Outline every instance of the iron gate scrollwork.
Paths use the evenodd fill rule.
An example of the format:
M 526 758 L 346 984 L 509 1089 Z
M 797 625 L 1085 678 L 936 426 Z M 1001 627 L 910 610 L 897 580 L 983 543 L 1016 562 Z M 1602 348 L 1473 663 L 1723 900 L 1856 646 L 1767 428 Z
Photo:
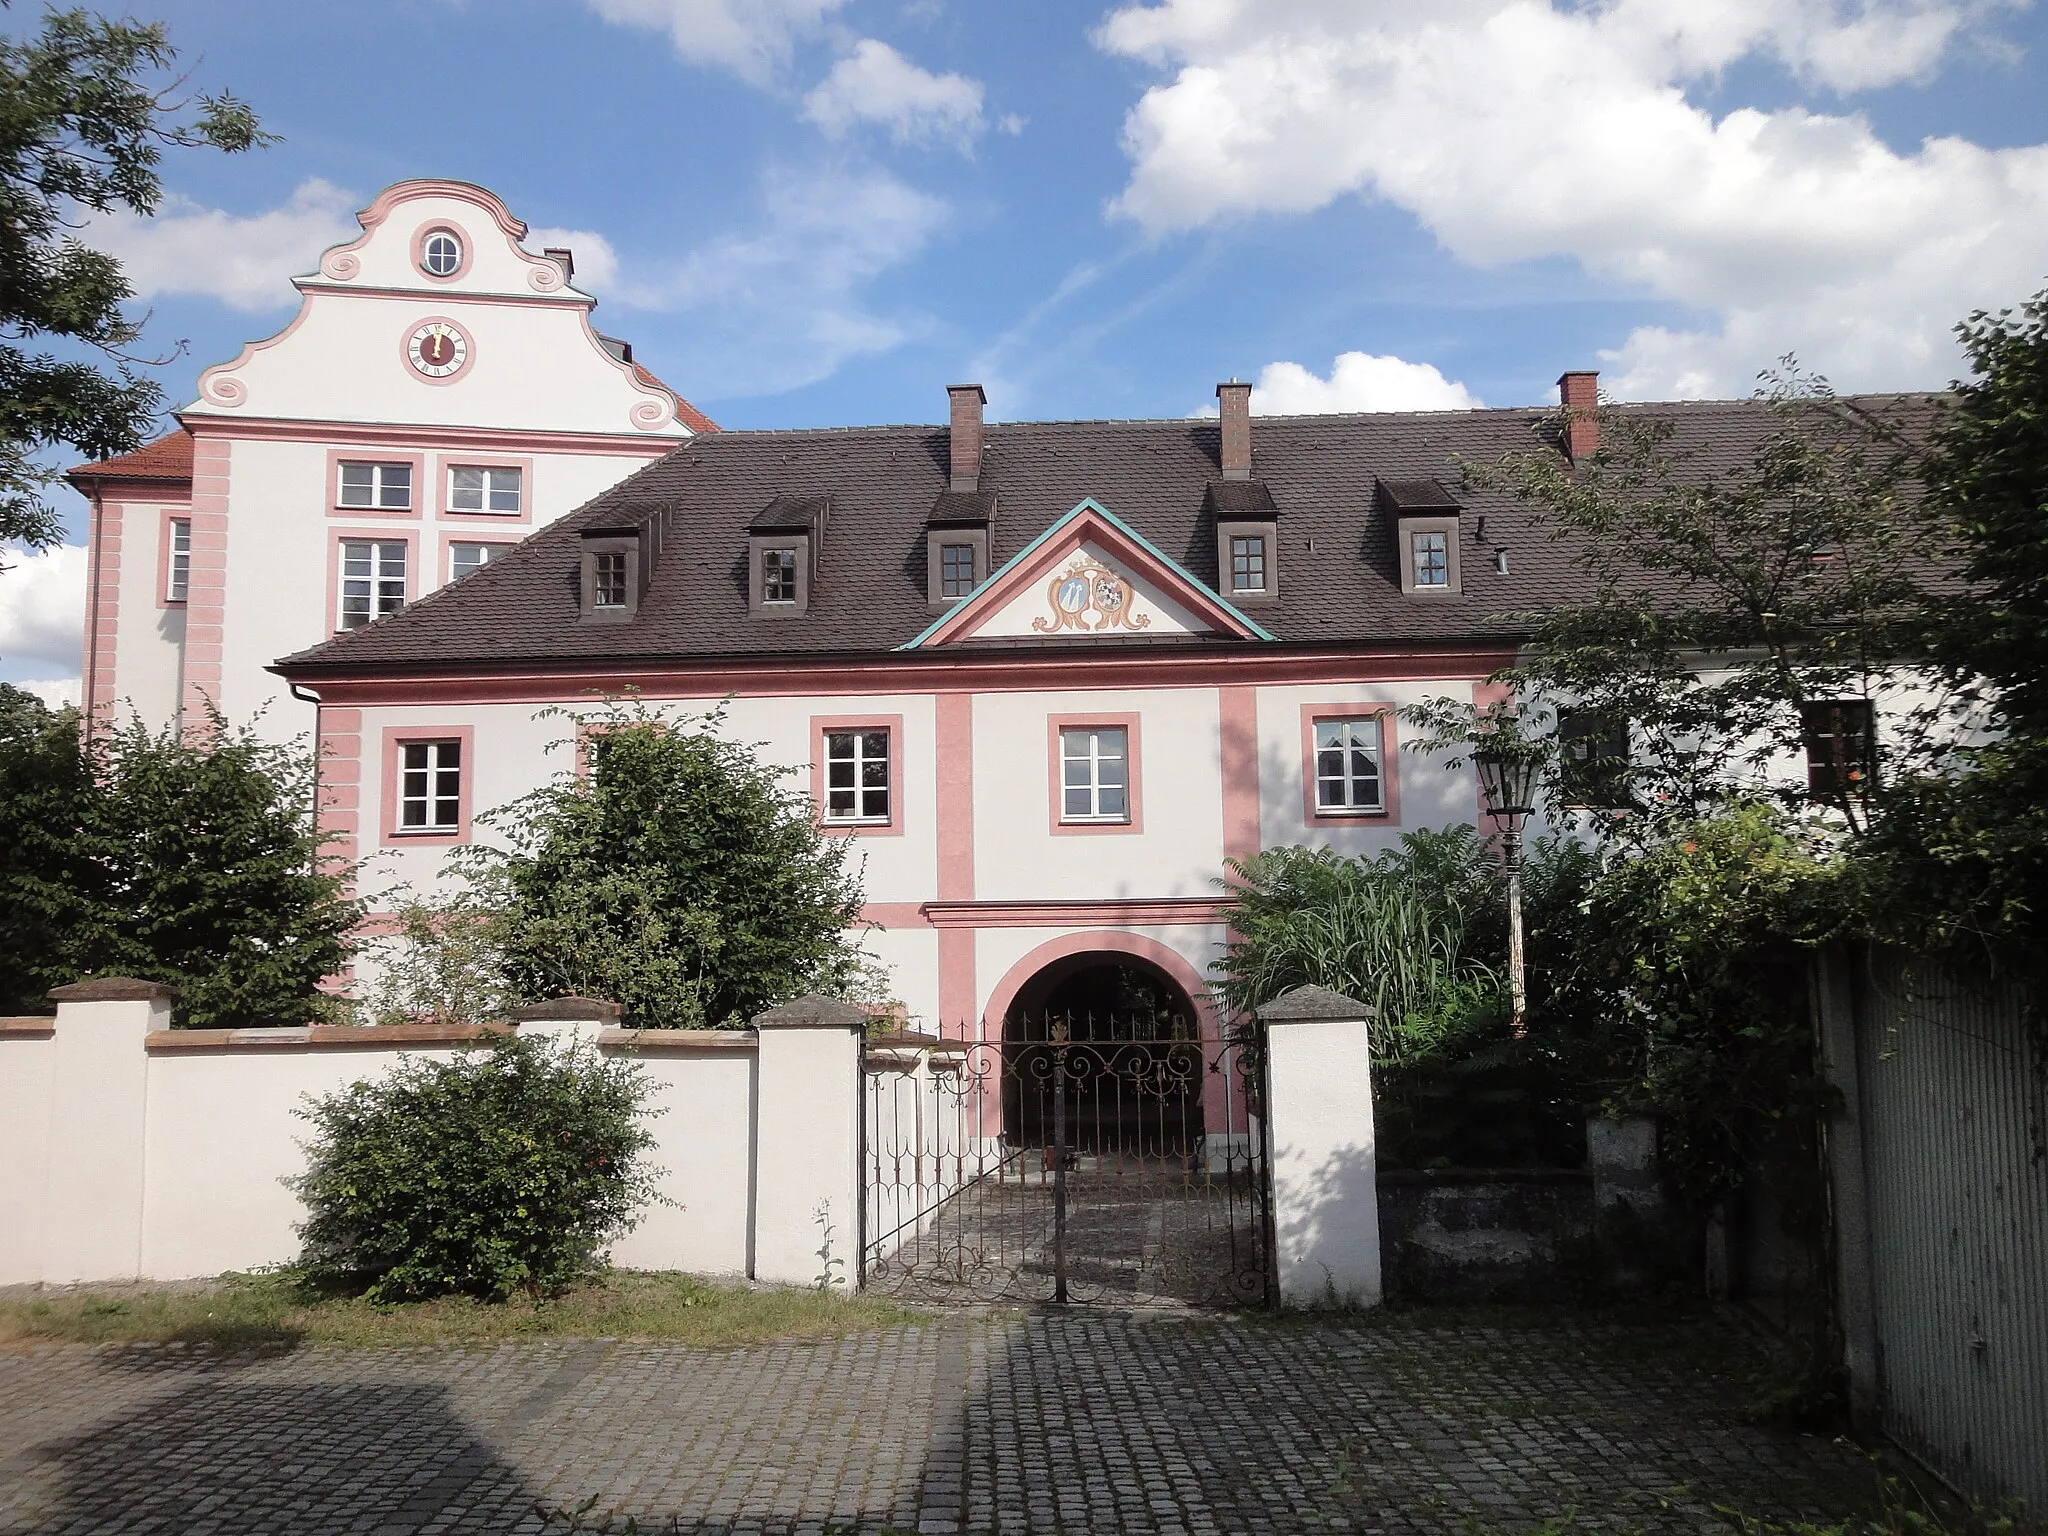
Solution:
M 869 1289 L 911 1300 L 1261 1305 L 1270 1297 L 1271 1214 L 1263 1116 L 1263 1054 L 1254 1033 L 1206 1041 L 1182 1020 L 1081 1015 L 1014 1021 L 1004 1041 L 958 1041 L 908 1034 L 873 1037 L 865 1049 L 866 1234 L 862 1279 Z

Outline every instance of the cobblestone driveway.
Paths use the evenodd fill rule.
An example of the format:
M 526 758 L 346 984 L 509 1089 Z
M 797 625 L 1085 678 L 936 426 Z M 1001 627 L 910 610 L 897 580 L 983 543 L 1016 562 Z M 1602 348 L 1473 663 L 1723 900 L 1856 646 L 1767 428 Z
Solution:
M 1514 1527 L 1572 1507 L 1620 1514 L 1626 1527 L 1706 1529 L 1714 1501 L 1769 1514 L 1840 1512 L 1870 1492 L 1869 1468 L 1851 1448 L 1745 1426 L 1725 1369 L 1747 1346 L 1734 1324 L 1712 1319 L 1636 1323 L 1552 1314 L 1422 1314 L 1321 1322 L 1076 1314 L 1019 1318 L 951 1318 L 877 1334 L 721 1351 L 610 1341 L 522 1343 L 476 1349 L 299 1351 L 282 1356 L 208 1358 L 172 1350 L 53 1347 L 0 1354 L 0 1532 L 275 1533 L 558 1532 L 534 1510 L 594 1503 L 589 1517 L 689 1532 L 1128 1532 L 1463 1531 L 1467 1520 Z

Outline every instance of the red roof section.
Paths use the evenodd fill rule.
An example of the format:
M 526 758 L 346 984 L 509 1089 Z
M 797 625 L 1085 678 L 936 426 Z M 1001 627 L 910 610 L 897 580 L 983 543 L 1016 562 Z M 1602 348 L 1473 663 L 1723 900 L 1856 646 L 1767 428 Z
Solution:
M 123 480 L 190 481 L 193 465 L 193 441 L 189 432 L 180 428 L 130 453 L 78 466 L 66 472 L 68 478 L 74 480 Z
M 677 393 L 641 364 L 636 362 L 630 365 L 635 378 L 645 386 L 661 389 L 674 396 L 677 402 L 675 413 L 678 420 L 698 434 L 721 431 L 718 425 L 696 407 Z

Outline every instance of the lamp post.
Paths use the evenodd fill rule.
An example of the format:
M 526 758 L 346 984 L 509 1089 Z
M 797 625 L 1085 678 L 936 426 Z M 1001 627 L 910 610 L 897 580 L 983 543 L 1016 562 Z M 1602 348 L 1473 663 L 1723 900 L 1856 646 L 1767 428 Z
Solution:
M 1504 825 L 1509 917 L 1509 962 L 1513 1034 L 1525 1035 L 1527 1005 L 1521 882 L 1523 823 L 1532 810 L 1535 785 L 1541 765 L 1540 751 L 1519 732 L 1517 716 L 1509 712 L 1501 714 L 1473 752 L 1486 811 Z

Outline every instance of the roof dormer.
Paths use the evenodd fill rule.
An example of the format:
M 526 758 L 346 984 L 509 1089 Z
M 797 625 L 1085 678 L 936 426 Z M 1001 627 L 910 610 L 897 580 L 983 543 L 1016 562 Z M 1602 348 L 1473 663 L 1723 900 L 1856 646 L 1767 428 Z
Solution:
M 801 618 L 807 615 L 831 504 L 829 495 L 781 495 L 770 502 L 749 526 L 749 612 L 756 618 Z
M 1461 588 L 1459 542 L 1462 508 L 1455 496 L 1436 479 L 1376 483 L 1380 506 L 1391 515 L 1395 528 L 1403 594 L 1425 598 L 1459 595 Z
M 1235 605 L 1256 606 L 1276 602 L 1279 591 L 1278 507 L 1264 481 L 1243 479 L 1211 481 L 1205 498 L 1213 523 L 1216 541 L 1219 593 Z

